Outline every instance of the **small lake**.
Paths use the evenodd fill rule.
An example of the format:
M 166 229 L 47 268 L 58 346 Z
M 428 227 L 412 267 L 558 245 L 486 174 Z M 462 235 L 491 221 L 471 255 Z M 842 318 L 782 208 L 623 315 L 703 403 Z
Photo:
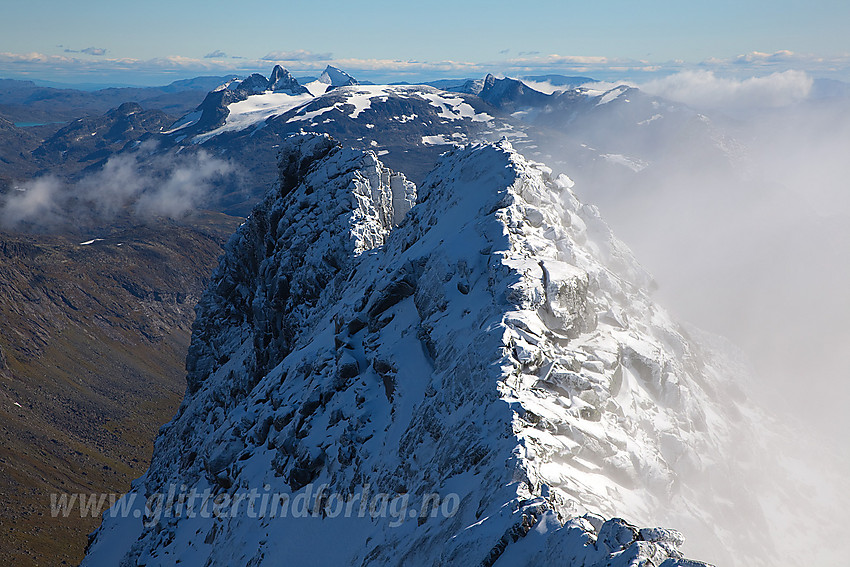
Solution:
M 39 122 L 13 122 L 14 126 L 24 128 L 31 127 L 48 125 L 53 124 L 58 124 L 61 122 L 49 122 L 45 123 Z

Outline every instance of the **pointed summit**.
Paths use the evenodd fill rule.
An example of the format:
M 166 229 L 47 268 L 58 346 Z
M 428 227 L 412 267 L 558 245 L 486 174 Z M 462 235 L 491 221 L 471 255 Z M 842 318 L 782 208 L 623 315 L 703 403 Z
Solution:
M 279 65 L 275 65 L 270 76 L 267 89 L 276 92 L 285 92 L 289 94 L 299 94 L 308 93 L 307 89 L 298 83 L 288 70 Z
M 356 85 L 360 84 L 357 80 L 341 69 L 328 65 L 318 80 L 323 83 L 330 85 L 331 88 L 343 86 Z

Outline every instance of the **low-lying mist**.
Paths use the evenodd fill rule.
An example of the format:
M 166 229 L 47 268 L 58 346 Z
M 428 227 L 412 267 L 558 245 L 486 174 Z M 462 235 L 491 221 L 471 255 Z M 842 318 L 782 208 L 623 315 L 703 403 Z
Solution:
M 644 148 L 647 155 L 668 155 L 638 172 L 566 172 L 577 181 L 576 189 L 586 202 L 597 204 L 618 237 L 631 247 L 639 261 L 654 275 L 658 285 L 657 298 L 682 320 L 729 339 L 741 349 L 753 368 L 754 382 L 746 387 L 754 401 L 771 412 L 774 420 L 764 424 L 775 436 L 758 441 L 789 470 L 763 470 L 764 487 L 781 486 L 781 494 L 764 494 L 763 506 L 777 544 L 810 556 L 805 563 L 837 565 L 850 552 L 848 539 L 837 530 L 838 513 L 850 500 L 844 481 L 848 473 L 850 370 L 845 359 L 850 342 L 850 102 L 847 97 L 820 95 L 816 83 L 805 73 L 787 72 L 756 79 L 721 79 L 710 73 L 690 72 L 638 86 L 646 92 L 686 104 L 709 117 L 713 137 L 724 145 L 727 161 L 722 167 L 715 159 L 703 159 L 706 145 L 697 139 L 677 138 L 674 147 Z M 730 529 L 754 519 L 742 510 L 739 518 L 729 518 Z M 610 145 L 618 147 L 620 132 L 611 132 Z M 789 557 L 787 565 L 803 564 Z
M 146 223 L 158 218 L 181 219 L 209 202 L 212 186 L 218 183 L 238 183 L 239 170 L 232 162 L 215 157 L 202 150 L 184 154 L 156 153 L 155 143 L 143 143 L 133 151 L 120 153 L 109 158 L 99 169 L 71 182 L 49 175 L 27 181 L 0 197 L 0 229 L 31 232 L 78 231 L 94 226 L 102 227 L 120 218 L 130 218 L 136 222 Z

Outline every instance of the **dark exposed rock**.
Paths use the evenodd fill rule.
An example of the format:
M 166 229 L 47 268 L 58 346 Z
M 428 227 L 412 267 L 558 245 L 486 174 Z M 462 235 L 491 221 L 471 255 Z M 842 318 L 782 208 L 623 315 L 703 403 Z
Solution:
M 368 319 L 361 314 L 359 314 L 350 321 L 349 322 L 347 327 L 349 335 L 353 335 L 357 333 L 368 325 Z
M 378 292 L 376 297 L 367 311 L 371 317 L 375 317 L 379 315 L 402 300 L 413 295 L 415 291 L 415 283 L 411 277 L 407 277 L 401 280 L 392 282 L 384 288 Z
M 219 446 L 217 450 L 206 459 L 205 464 L 208 471 L 213 474 L 218 474 L 227 468 L 230 464 L 234 462 L 241 451 L 245 448 L 245 443 L 241 440 L 236 439 L 226 442 Z
M 270 81 L 260 74 L 254 73 L 238 84 L 234 92 L 241 92 L 248 95 L 261 93 L 269 89 Z M 276 71 L 279 67 L 275 67 Z
M 530 88 L 520 81 L 509 78 L 498 79 L 488 74 L 484 81 L 482 89 L 477 93 L 480 98 L 498 108 L 505 107 L 513 108 L 524 106 L 530 107 L 544 104 L 549 101 L 549 96 Z
M 350 380 L 360 374 L 360 368 L 357 360 L 350 355 L 347 354 L 342 357 L 338 364 L 337 373 L 337 379 L 335 382 L 335 386 L 337 390 L 343 390 L 348 384 Z
M 628 523 L 624 520 L 620 518 L 612 518 L 604 523 L 600 528 L 598 532 L 597 541 L 599 544 L 606 545 L 609 549 L 616 550 L 624 549 L 639 538 L 639 533 L 638 528 Z
M 325 157 L 335 148 L 341 147 L 339 143 L 328 137 L 316 144 L 310 145 L 289 145 L 282 151 L 279 163 L 279 172 L 280 192 L 281 196 L 287 195 L 303 178 L 312 165 Z
M 277 92 L 286 92 L 290 94 L 304 94 L 309 92 L 304 86 L 300 85 L 298 81 L 291 75 L 289 71 L 277 64 L 273 69 L 267 84 L 267 89 Z
M 387 374 L 381 376 L 385 391 L 386 396 L 388 401 L 392 401 L 394 393 L 396 388 L 396 383 L 395 378 L 392 374 Z

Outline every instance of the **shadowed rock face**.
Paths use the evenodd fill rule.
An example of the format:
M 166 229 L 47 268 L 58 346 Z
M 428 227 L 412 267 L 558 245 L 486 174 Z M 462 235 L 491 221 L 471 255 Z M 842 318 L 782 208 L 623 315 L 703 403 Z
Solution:
M 534 107 L 548 102 L 551 97 L 530 88 L 518 80 L 509 78 L 497 79 L 492 75 L 487 75 L 482 88 L 477 94 L 481 99 L 498 108 L 505 107 Z
M 416 190 L 400 176 L 384 168 L 373 155 L 345 150 L 330 137 L 312 136 L 294 138 L 281 151 L 279 188 L 255 209 L 240 235 L 235 236 L 228 245 L 229 253 L 217 272 L 216 294 L 207 294 L 198 307 L 199 313 L 228 313 L 230 324 L 195 330 L 206 339 L 193 342 L 187 361 L 189 389 L 194 392 L 218 365 L 218 341 L 228 341 L 229 325 L 239 320 L 254 337 L 254 356 L 251 373 L 257 381 L 290 352 L 302 332 L 303 326 L 329 284 L 350 269 L 352 255 L 381 244 L 396 215 L 403 216 L 412 205 Z M 303 239 L 301 232 L 322 227 L 321 238 Z M 364 222 L 362 230 L 353 232 L 350 222 Z M 304 187 L 303 195 L 292 193 L 297 186 Z M 279 203 L 291 203 L 288 208 L 281 207 Z
M 289 94 L 301 94 L 308 93 L 308 90 L 295 79 L 288 70 L 278 65 L 276 65 L 273 69 L 268 81 L 266 89 L 276 92 L 285 92 Z

